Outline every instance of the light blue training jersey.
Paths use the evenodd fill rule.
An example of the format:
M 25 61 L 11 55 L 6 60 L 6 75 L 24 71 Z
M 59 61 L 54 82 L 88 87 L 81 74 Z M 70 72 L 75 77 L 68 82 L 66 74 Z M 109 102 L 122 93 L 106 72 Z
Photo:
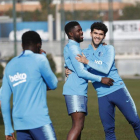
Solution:
M 114 81 L 113 86 L 109 86 L 105 85 L 100 82 L 94 82 L 92 83 L 97 92 L 98 97 L 101 97 L 111 93 L 125 86 L 124 82 L 123 81 L 119 75 L 117 69 L 115 65 L 115 51 L 113 46 L 109 45 L 104 45 L 104 47 L 101 43 L 98 48 L 95 51 L 91 45 L 90 44 L 88 48 L 83 50 L 83 52 L 88 60 L 89 60 L 89 62 L 87 66 L 88 71 L 94 74 L 99 75 L 103 77 L 108 77 L 113 79 Z
M 64 47 L 64 52 L 65 66 L 72 71 L 72 74 L 69 75 L 64 85 L 63 90 L 63 95 L 80 95 L 87 96 L 87 92 L 88 80 L 100 82 L 101 80 L 101 76 L 99 76 L 89 73 L 83 64 L 77 61 L 75 57 L 78 55 L 76 54 L 81 54 L 81 51 L 80 44 L 73 40 L 69 40 L 68 44 Z
M 17 130 L 24 130 L 36 128 L 43 126 L 47 124 L 51 123 L 50 117 L 49 117 L 47 104 L 46 97 L 47 85 L 50 89 L 54 89 L 57 87 L 57 83 L 58 81 L 51 69 L 49 63 L 47 59 L 44 55 L 40 54 L 33 53 L 32 51 L 28 50 L 26 50 L 20 55 L 14 58 L 8 63 L 6 67 L 2 85 L 1 101 L 2 105 L 2 111 L 5 127 L 5 135 L 10 135 L 13 131 L 11 120 L 10 111 L 10 99 L 12 92 L 13 94 L 13 105 L 12 116 L 14 124 L 14 129 Z

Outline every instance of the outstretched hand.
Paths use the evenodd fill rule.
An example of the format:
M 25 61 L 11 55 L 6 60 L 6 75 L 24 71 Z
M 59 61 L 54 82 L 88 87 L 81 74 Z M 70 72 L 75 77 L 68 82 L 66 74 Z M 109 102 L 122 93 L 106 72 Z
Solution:
M 4 136 L 6 137 L 6 140 L 16 140 L 14 133 L 12 133 L 11 136 L 9 135 Z
M 79 62 L 86 64 L 88 64 L 89 60 L 87 59 L 86 58 L 84 54 L 82 52 L 82 55 L 78 54 L 76 58 Z
M 112 86 L 114 81 L 113 79 L 105 77 L 102 77 L 101 83 L 106 84 L 104 85 Z

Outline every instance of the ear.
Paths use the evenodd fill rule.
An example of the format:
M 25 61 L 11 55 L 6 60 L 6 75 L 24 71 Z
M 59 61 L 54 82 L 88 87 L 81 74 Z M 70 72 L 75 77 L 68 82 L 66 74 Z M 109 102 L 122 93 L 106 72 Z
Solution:
M 41 43 L 37 43 L 37 47 L 40 48 L 41 48 Z
M 69 34 L 69 37 L 73 37 L 73 33 L 71 32 L 67 33 Z
M 21 43 L 22 49 L 25 49 L 23 47 L 23 43 L 22 45 Z
M 90 32 L 90 36 L 92 37 L 92 32 Z
M 105 34 L 103 39 L 105 39 L 106 35 Z

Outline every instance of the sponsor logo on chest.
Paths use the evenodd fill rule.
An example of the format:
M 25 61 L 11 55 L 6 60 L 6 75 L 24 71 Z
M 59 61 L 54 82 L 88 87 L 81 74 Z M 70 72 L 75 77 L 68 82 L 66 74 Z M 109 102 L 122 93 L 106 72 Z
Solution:
M 100 60 L 95 60 L 95 63 L 101 65 L 102 65 L 102 61 Z

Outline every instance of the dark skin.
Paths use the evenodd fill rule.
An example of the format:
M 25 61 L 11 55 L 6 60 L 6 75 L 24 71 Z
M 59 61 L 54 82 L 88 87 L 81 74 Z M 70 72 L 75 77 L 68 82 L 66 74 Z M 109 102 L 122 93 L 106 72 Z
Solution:
M 12 133 L 11 136 L 7 135 L 6 136 L 6 140 L 16 140 L 14 133 Z
M 69 37 L 68 35 L 69 39 L 70 39 L 75 41 L 79 43 L 82 42 L 83 42 L 83 33 L 82 29 L 80 25 L 78 25 L 74 27 L 71 31 L 70 33 L 69 31 Z
M 30 50 L 35 53 L 41 53 L 41 45 L 43 44 L 40 43 L 36 43 L 38 44 L 32 44 L 28 46 L 23 46 L 23 43 L 22 45 L 23 51 L 28 50 Z
M 86 113 L 80 112 L 76 112 L 71 114 L 72 122 L 72 126 L 67 136 L 67 140 L 80 140 L 81 138 L 81 133 L 84 126 L 85 114 Z M 68 38 L 75 41 L 79 43 L 83 41 L 83 34 L 82 29 L 80 25 L 75 26 L 73 29 L 72 28 L 68 35 Z
M 75 112 L 77 113 L 73 113 L 71 114 L 72 122 L 72 127 L 68 134 L 67 139 L 68 140 L 80 140 L 81 138 L 81 131 L 83 130 L 85 118 L 85 113 L 79 112 Z
M 27 50 L 31 50 L 32 52 L 40 54 L 45 53 L 47 53 L 42 49 L 41 48 L 41 43 L 39 43 L 35 45 L 31 45 L 27 47 L 23 47 L 23 46 L 22 44 L 23 50 L 23 51 Z M 6 140 L 16 140 L 14 133 L 11 133 L 11 135 L 6 135 L 5 138 L 6 136 Z M 47 85 L 47 91 L 50 90 L 51 90 Z

